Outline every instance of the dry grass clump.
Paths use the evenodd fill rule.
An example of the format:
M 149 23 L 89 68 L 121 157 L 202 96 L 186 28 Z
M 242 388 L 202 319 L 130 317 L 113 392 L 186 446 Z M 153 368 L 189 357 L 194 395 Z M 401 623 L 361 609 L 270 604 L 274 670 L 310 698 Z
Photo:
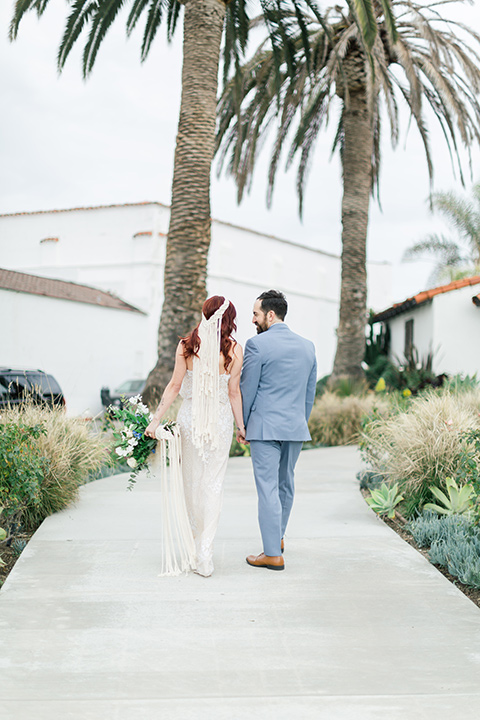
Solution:
M 374 470 L 388 479 L 391 484 L 399 483 L 403 493 L 425 500 L 429 495 L 429 485 L 444 487 L 446 478 L 454 476 L 465 448 L 460 435 L 466 431 L 480 429 L 480 390 L 457 395 L 449 393 L 431 393 L 411 399 L 408 410 L 383 419 L 375 419 L 368 423 L 362 434 L 362 453 Z
M 309 427 L 313 443 L 331 446 L 344 445 L 358 441 L 361 430 L 362 421 L 367 416 L 375 413 L 381 416 L 388 414 L 390 410 L 389 402 L 381 397 L 371 394 L 361 397 L 353 395 L 341 397 L 334 393 L 326 391 L 315 403 L 309 421 Z
M 40 493 L 39 502 L 28 507 L 24 513 L 24 520 L 27 526 L 36 527 L 49 515 L 63 509 L 76 500 L 79 486 L 84 483 L 89 473 L 98 471 L 109 458 L 110 448 L 104 436 L 96 432 L 92 424 L 79 418 L 71 418 L 66 416 L 63 410 L 39 407 L 32 404 L 27 404 L 20 408 L 12 408 L 2 411 L 2 422 L 20 422 L 28 426 L 41 425 L 46 431 L 35 441 L 40 455 L 46 458 L 44 475 L 40 485 Z

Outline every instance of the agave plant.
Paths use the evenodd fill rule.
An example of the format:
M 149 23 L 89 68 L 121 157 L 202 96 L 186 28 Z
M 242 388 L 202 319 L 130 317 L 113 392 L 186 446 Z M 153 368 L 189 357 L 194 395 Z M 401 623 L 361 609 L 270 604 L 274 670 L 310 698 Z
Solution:
M 371 496 L 365 500 L 375 512 L 380 515 L 386 515 L 392 520 L 395 516 L 395 508 L 404 498 L 398 491 L 398 482 L 392 487 L 388 487 L 384 482 L 380 487 L 371 491 Z
M 472 508 L 474 503 L 475 491 L 472 485 L 467 484 L 460 488 L 454 478 L 448 477 L 446 480 L 446 484 L 448 496 L 441 490 L 435 486 L 431 486 L 430 489 L 433 494 L 442 504 L 442 506 L 432 503 L 428 503 L 424 506 L 426 510 L 431 510 L 439 514 L 450 515 L 468 513 Z

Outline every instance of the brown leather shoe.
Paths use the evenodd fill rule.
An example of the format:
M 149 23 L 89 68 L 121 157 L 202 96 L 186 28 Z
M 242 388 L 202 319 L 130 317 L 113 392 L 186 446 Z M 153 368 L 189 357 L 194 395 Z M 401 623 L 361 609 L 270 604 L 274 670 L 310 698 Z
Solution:
M 283 555 L 284 551 L 284 540 L 282 537 L 281 542 L 281 552 Z
M 260 567 L 273 570 L 279 571 L 284 570 L 285 564 L 282 556 L 267 556 L 263 553 L 257 556 L 251 555 L 246 558 L 246 562 L 250 565 L 256 567 Z

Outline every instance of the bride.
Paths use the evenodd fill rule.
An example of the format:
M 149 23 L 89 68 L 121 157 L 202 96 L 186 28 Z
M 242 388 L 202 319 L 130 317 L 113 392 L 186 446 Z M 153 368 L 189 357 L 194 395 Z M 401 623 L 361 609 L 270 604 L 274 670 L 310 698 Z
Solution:
M 186 504 L 196 548 L 196 573 L 207 577 L 213 573 L 213 543 L 219 519 L 222 501 L 224 479 L 232 437 L 234 416 L 240 437 L 245 434 L 242 412 L 242 403 L 239 383 L 243 357 L 242 347 L 231 337 L 236 328 L 236 310 L 232 303 L 221 296 L 214 295 L 206 300 L 202 309 L 202 320 L 177 346 L 174 371 L 153 417 L 145 432 L 147 436 L 154 437 L 161 420 L 179 393 L 183 399 L 177 418 L 182 440 L 182 469 Z

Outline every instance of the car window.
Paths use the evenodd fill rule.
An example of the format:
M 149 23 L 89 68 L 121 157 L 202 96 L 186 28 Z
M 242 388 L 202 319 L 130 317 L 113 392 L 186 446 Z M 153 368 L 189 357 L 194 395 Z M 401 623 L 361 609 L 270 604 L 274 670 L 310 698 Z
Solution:
M 38 392 L 43 395 L 48 394 L 56 395 L 61 393 L 59 385 L 52 376 L 42 373 L 28 373 L 28 379 L 30 386 L 30 388 Z
M 6 385 L 8 389 L 8 393 L 11 398 L 15 400 L 25 396 L 28 392 L 28 386 L 26 378 L 24 375 L 13 375 L 6 375 L 2 376 L 2 382 Z
M 127 393 L 133 393 L 140 392 L 143 388 L 145 381 L 143 380 L 127 380 L 118 387 L 114 392 L 118 394 Z

